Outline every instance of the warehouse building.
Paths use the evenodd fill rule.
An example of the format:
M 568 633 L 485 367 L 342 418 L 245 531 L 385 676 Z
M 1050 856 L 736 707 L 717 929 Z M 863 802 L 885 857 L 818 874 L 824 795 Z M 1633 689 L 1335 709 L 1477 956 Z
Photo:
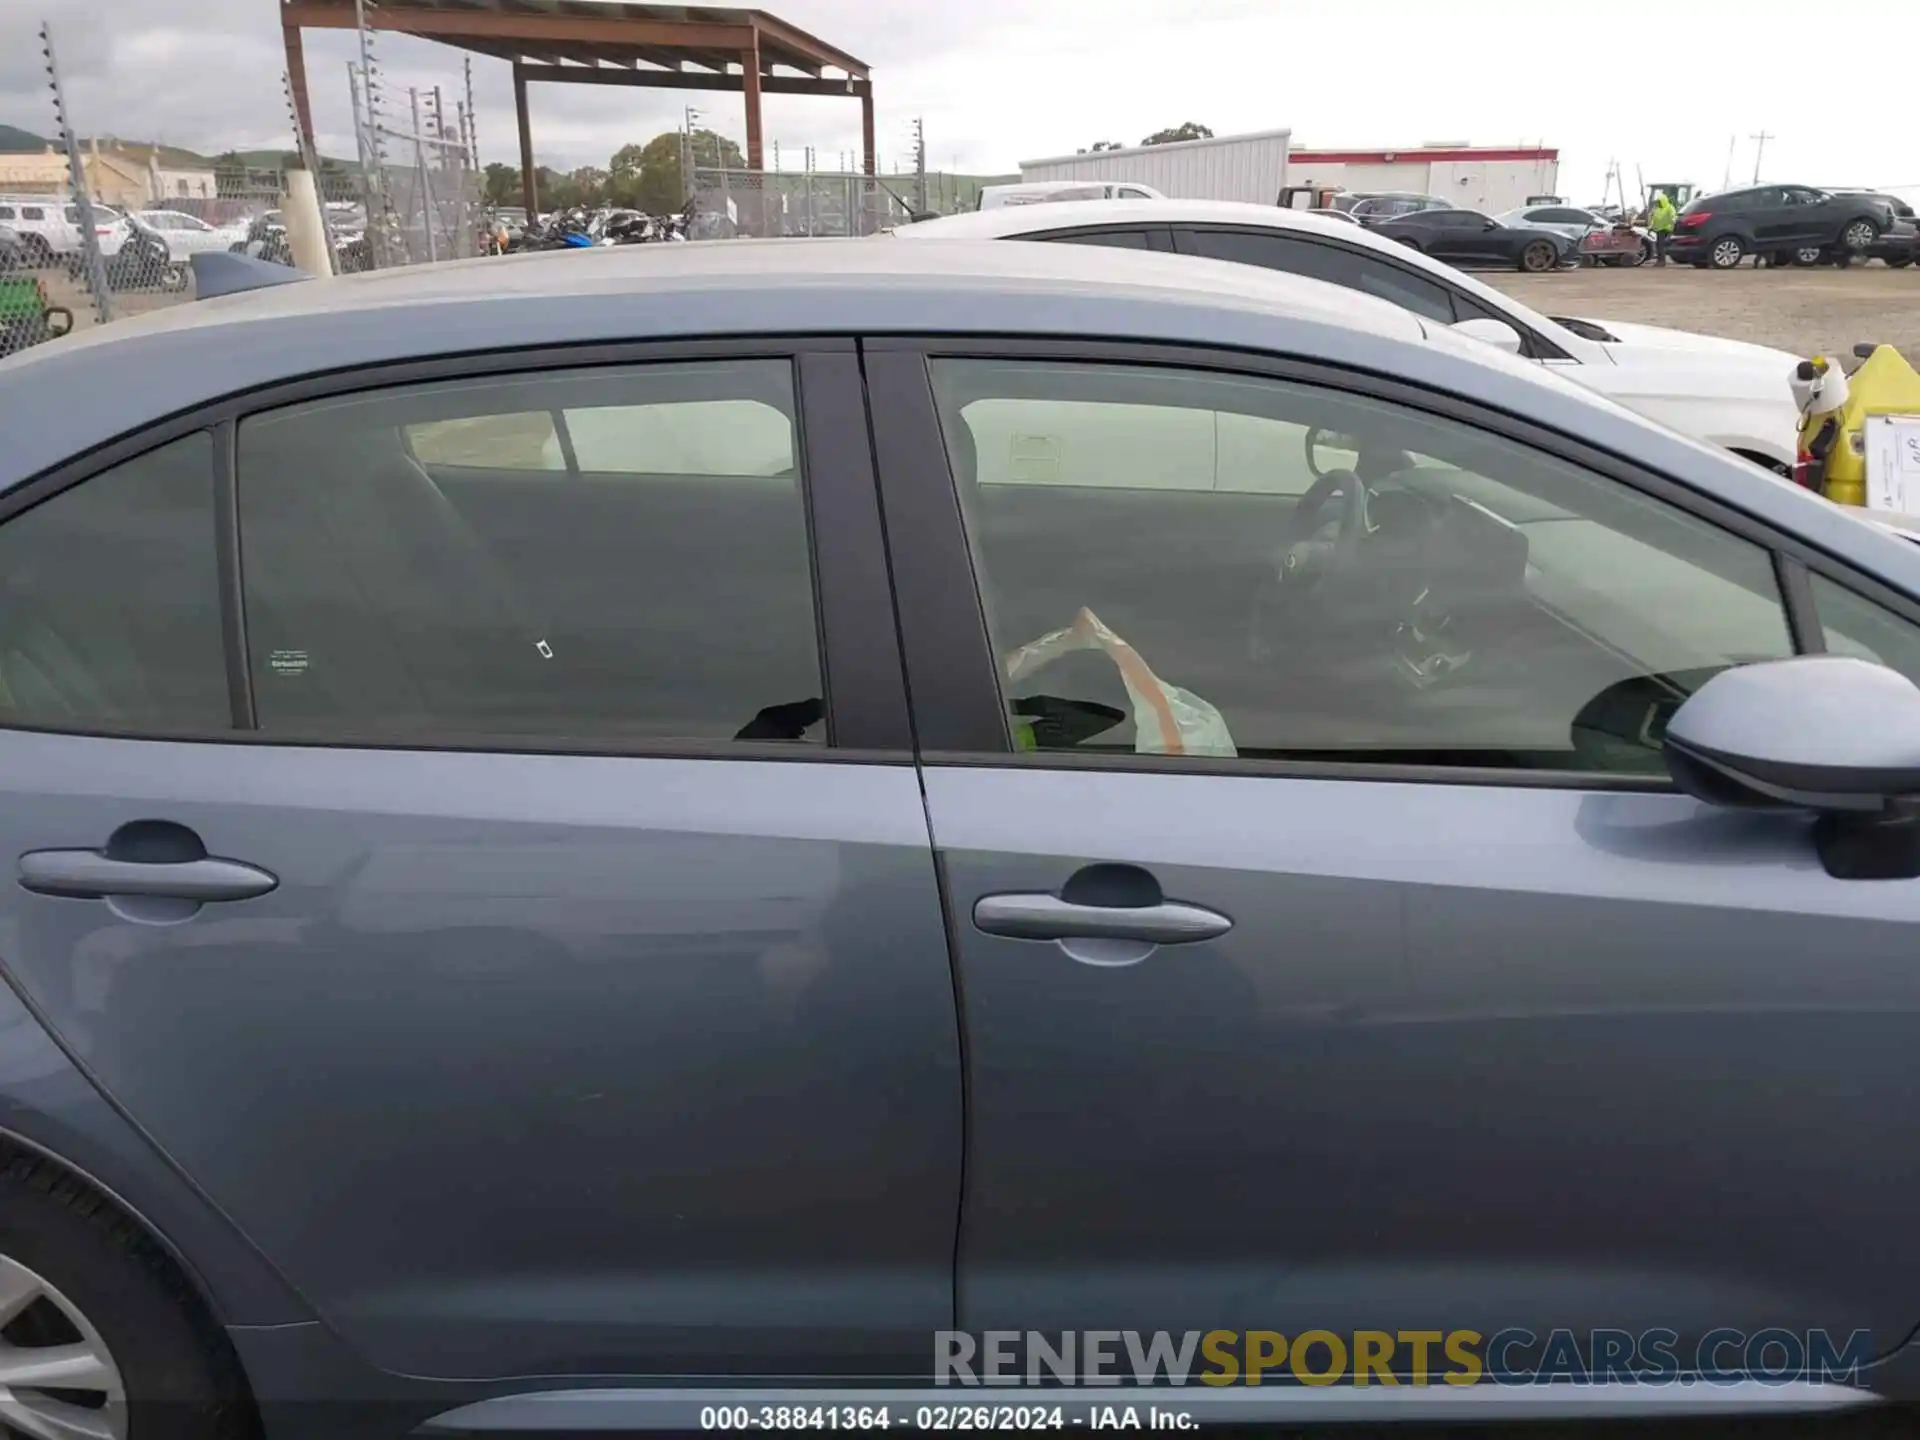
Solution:
M 1233 200 L 1272 205 L 1287 182 L 1290 130 L 1279 130 L 1080 154 L 1019 162 L 1022 182 L 1098 180 L 1144 183 L 1171 197 Z
M 1446 198 L 1456 207 L 1496 214 L 1526 205 L 1532 198 L 1558 195 L 1558 149 L 1531 147 L 1499 148 L 1462 145 L 1427 145 L 1401 150 L 1292 150 L 1289 162 L 1291 185 L 1333 186 L 1352 191 L 1400 191 Z
M 1285 187 L 1313 185 L 1360 191 L 1405 191 L 1444 197 L 1457 206 L 1496 213 L 1524 205 L 1533 197 L 1557 195 L 1558 151 L 1540 147 L 1479 147 L 1463 144 L 1430 144 L 1398 150 L 1294 149 L 1287 128 L 1127 149 L 1088 152 L 1020 162 L 1022 181 L 1106 181 L 1144 183 L 1176 198 L 1232 200 L 1274 205 Z

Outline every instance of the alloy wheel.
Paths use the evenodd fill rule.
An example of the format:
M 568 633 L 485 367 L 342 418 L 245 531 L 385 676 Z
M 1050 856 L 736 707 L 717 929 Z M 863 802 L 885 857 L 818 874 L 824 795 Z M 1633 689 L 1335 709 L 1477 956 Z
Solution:
M 1743 247 L 1737 239 L 1728 238 L 1715 243 L 1712 254 L 1713 263 L 1718 268 L 1732 268 L 1738 264 L 1743 254 Z
M 1876 232 L 1872 224 L 1864 220 L 1858 220 L 1848 226 L 1843 235 L 1843 242 L 1848 249 L 1858 251 L 1866 250 L 1874 241 Z
M 121 1373 L 100 1333 L 76 1305 L 43 1277 L 19 1262 L 0 1254 L 0 1433 L 35 1440 L 125 1440 L 127 1429 L 126 1395 Z

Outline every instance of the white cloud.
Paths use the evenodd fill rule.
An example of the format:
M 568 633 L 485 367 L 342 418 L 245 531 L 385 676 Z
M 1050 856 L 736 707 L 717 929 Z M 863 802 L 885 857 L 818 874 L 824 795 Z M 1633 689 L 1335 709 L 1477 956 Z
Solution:
M 905 164 L 912 118 L 923 117 L 933 166 L 990 172 L 1108 138 L 1132 143 L 1159 127 L 1195 119 L 1222 133 L 1290 126 L 1300 144 L 1399 147 L 1435 139 L 1558 145 L 1563 155 L 1562 188 L 1577 198 L 1596 198 L 1609 159 L 1654 178 L 1686 178 L 1716 188 L 1726 175 L 1751 177 L 1756 133 L 1766 130 L 1765 175 L 1821 183 L 1920 185 L 1920 153 L 1911 148 L 1913 98 L 1896 83 L 1864 83 L 1814 104 L 1795 45 L 1816 37 L 1806 7 L 1788 0 L 1612 0 L 1592 13 L 1511 0 L 1088 0 L 769 0 L 769 9 L 873 65 L 882 163 Z M 289 144 L 279 77 L 283 64 L 272 4 L 258 0 L 0 0 L 0 120 L 44 133 L 52 124 L 32 30 L 41 10 L 55 22 L 77 127 L 211 148 Z M 533 91 L 536 150 L 543 164 L 602 163 L 616 146 L 673 127 L 690 100 L 716 129 L 743 136 L 739 95 L 554 86 Z M 824 164 L 859 148 L 859 106 L 850 100 L 768 97 L 765 133 L 792 166 L 810 143 Z M 1909 47 L 1920 28 L 1912 0 L 1822 0 L 1816 35 L 1845 37 L 1849 51 Z M 317 124 L 330 151 L 352 154 L 346 74 L 354 39 L 343 32 L 307 32 L 306 51 Z M 442 84 L 452 101 L 461 84 L 461 52 L 391 34 L 378 42 L 390 89 Z M 483 158 L 513 162 L 518 157 L 507 64 L 475 56 L 473 67 Z

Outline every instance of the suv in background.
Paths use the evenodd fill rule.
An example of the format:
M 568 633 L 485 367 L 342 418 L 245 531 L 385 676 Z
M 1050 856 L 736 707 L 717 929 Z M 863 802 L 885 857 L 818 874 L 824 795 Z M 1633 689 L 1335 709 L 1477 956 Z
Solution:
M 1891 209 L 1893 217 L 1892 225 L 1865 251 L 1866 258 L 1879 258 L 1892 268 L 1905 268 L 1920 258 L 1920 226 L 1913 206 L 1898 197 L 1876 192 L 1858 191 L 1843 191 L 1835 193 L 1846 196 L 1857 196 L 1883 202 Z
M 1817 257 L 1865 257 L 1882 236 L 1894 228 L 1895 215 L 1887 199 L 1877 196 L 1831 192 L 1800 185 L 1759 185 L 1698 198 L 1681 210 L 1668 252 L 1683 263 L 1729 270 L 1751 255 L 1784 264 L 1818 251 Z
M 65 253 L 69 242 L 70 229 L 63 217 L 63 203 L 58 196 L 0 195 L 0 224 L 19 238 L 24 265 L 36 268 L 51 265 L 56 257 Z

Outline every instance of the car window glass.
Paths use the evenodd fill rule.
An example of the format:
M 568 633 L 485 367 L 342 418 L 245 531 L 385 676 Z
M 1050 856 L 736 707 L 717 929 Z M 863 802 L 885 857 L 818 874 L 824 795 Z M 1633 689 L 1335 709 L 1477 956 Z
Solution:
M 0 220 L 10 220 L 16 218 L 13 207 L 9 206 L 0 206 Z
M 1025 746 L 1597 771 L 1661 776 L 1664 721 L 1705 679 L 1732 664 L 1793 653 L 1768 552 L 1636 492 L 1539 452 L 1454 422 L 1314 386 L 1206 372 L 1029 361 L 935 360 L 932 372 L 993 643 L 1003 661 L 1016 741 Z M 1345 502 L 1355 472 L 1368 481 L 1364 516 Z
M 640 741 L 822 738 L 821 687 L 805 506 L 793 442 L 794 391 L 787 362 L 756 361 L 621 367 L 417 385 L 314 402 L 247 418 L 239 427 L 238 482 L 251 665 L 261 729 L 325 734 L 518 736 Z M 555 453 L 554 415 L 562 416 L 583 466 L 572 476 Z
M 1920 626 L 1822 576 L 1812 575 L 1809 581 L 1828 652 L 1873 661 L 1893 669 L 1920 686 Z
M 1205 257 L 1255 265 L 1310 277 L 1380 297 L 1431 320 L 1452 325 L 1455 315 L 1448 291 L 1441 285 L 1386 260 L 1339 245 L 1324 244 L 1279 233 L 1195 228 L 1190 233 L 1195 252 Z
M 1153 249 L 1149 231 L 1142 230 L 1112 230 L 1080 232 L 1037 236 L 1033 238 L 1077 244 L 1084 244 L 1141 250 Z
M 39 221 L 45 219 L 45 210 L 41 207 L 23 207 L 21 211 L 21 219 Z
M 0 724 L 125 730 L 155 734 L 217 731 L 231 725 L 222 633 L 215 535 L 212 441 L 203 431 L 141 455 L 69 488 L 0 525 Z

